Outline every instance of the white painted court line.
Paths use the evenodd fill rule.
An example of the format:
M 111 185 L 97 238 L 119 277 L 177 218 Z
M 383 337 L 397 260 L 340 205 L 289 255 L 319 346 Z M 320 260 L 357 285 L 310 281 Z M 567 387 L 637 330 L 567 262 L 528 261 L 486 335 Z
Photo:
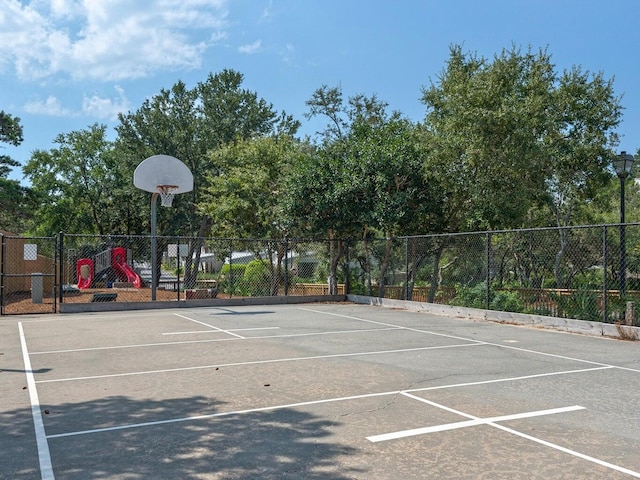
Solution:
M 513 415 L 509 415 L 484 419 L 451 408 L 405 392 L 400 394 L 421 402 L 470 419 L 469 421 L 456 423 L 463 426 L 455 426 L 457 424 L 448 424 L 439 427 L 454 426 L 453 428 L 460 428 L 478 425 L 487 425 L 504 431 L 528 440 L 559 451 L 607 468 L 627 474 L 640 479 L 640 473 L 601 460 L 518 431 L 511 428 L 500 425 L 497 422 L 530 417 L 563 413 L 585 409 L 584 407 L 574 406 Z M 424 429 L 417 429 L 367 437 L 367 439 L 373 442 L 379 442 L 416 435 L 447 430 L 452 428 L 443 428 L 439 430 L 437 426 Z
M 31 352 L 30 355 L 44 355 L 51 354 L 70 353 L 91 351 L 110 350 L 153 347 L 162 346 L 179 345 L 203 343 L 225 342 L 230 341 L 238 341 L 241 339 L 235 338 L 205 339 L 207 340 L 195 340 L 167 342 L 163 342 L 140 344 L 121 345 L 98 347 L 91 347 L 71 349 L 53 350 L 47 351 Z
M 261 360 L 223 364 L 205 365 L 167 369 L 110 374 L 90 376 L 55 379 L 39 381 L 35 383 L 51 383 L 73 381 L 80 381 L 98 379 L 121 377 L 144 375 L 164 373 L 188 371 L 217 368 L 228 367 L 271 364 L 324 359 L 345 358 L 359 356 L 379 355 L 443 349 L 466 347 L 473 347 L 481 345 L 480 343 L 422 347 L 403 349 L 377 351 L 370 351 L 336 354 L 318 355 L 306 357 L 295 357 L 266 360 Z
M 384 322 L 375 321 L 347 315 L 300 307 L 298 307 L 300 310 L 332 316 L 355 320 L 362 322 L 374 324 L 389 327 L 393 327 L 416 332 L 437 336 L 459 340 L 463 340 L 473 342 L 478 342 L 480 341 L 470 338 L 438 333 L 421 329 Z M 484 344 L 485 342 L 480 342 Z
M 566 407 L 551 409 L 501 416 L 486 418 L 474 418 L 470 420 L 413 429 L 365 437 L 370 441 L 374 443 L 439 432 L 488 424 L 512 420 L 570 412 L 585 409 L 585 407 L 579 406 Z M 402 394 L 411 398 L 418 399 L 424 403 L 432 404 L 433 403 L 403 392 Z M 439 409 L 443 407 L 436 404 Z
M 411 389 L 380 392 L 316 400 L 280 405 L 261 407 L 257 408 L 203 415 L 124 425 L 95 429 L 49 435 L 47 438 L 57 438 L 137 428 L 159 425 L 192 421 L 211 419 L 219 417 L 254 413 L 255 412 L 270 411 L 282 409 L 341 402 L 386 396 L 405 395 L 412 393 L 424 392 L 428 391 L 496 383 L 518 381 L 534 378 L 592 372 L 614 367 L 599 367 L 586 369 L 547 373 L 474 382 Z
M 194 319 L 178 313 L 174 313 L 174 315 L 190 321 L 210 328 L 217 331 L 225 333 L 238 338 L 244 339 L 246 337 L 243 337 L 230 331 L 222 329 L 204 322 L 200 321 Z
M 32 416 L 34 425 L 40 471 L 42 480 L 55 480 L 52 466 L 50 453 L 39 401 L 38 394 L 27 347 L 22 322 L 18 323 L 24 365 L 26 376 L 28 391 L 30 399 Z
M 306 333 L 291 334 L 273 335 L 257 337 L 251 337 L 251 339 L 263 339 L 286 338 L 290 338 L 312 336 L 334 335 L 343 334 L 362 333 L 377 332 L 397 330 L 403 330 L 402 328 L 396 327 L 390 327 L 388 328 L 358 329 L 352 330 L 345 330 L 329 331 Z
M 86 351 L 124 349 L 179 345 L 203 343 L 211 343 L 229 341 L 238 341 L 242 340 L 247 341 L 265 339 L 290 338 L 297 337 L 316 336 L 340 334 L 345 334 L 394 330 L 403 330 L 399 327 L 387 328 L 364 329 L 318 332 L 294 334 L 270 335 L 257 336 L 238 338 L 223 338 L 199 340 L 192 340 L 139 344 L 121 345 L 98 347 L 92 347 L 34 352 L 30 352 L 30 355 L 40 355 L 81 352 Z M 207 332 L 214 333 L 220 333 L 209 329 Z M 279 327 L 268 327 L 271 328 L 281 328 Z
M 640 478 L 640 473 L 596 458 L 581 453 L 541 439 L 529 435 L 498 424 L 492 424 L 492 426 L 496 428 L 520 437 L 528 440 L 573 456 L 590 462 L 631 476 L 636 478 Z
M 202 334 L 217 333 L 217 331 L 209 329 L 211 330 L 197 331 L 189 331 L 171 332 L 163 333 L 161 334 L 167 336 L 174 335 Z M 248 328 L 230 329 L 226 330 L 226 332 L 251 331 L 262 330 L 271 330 L 280 329 L 280 327 L 256 327 L 252 328 Z
M 363 322 L 396 327 L 416 332 L 460 340 L 465 340 L 471 342 L 479 342 L 478 340 L 470 338 L 450 335 L 412 327 L 405 327 L 401 325 L 394 324 L 369 320 L 356 317 L 318 310 L 303 308 L 299 309 L 322 314 L 323 314 L 351 319 Z M 498 343 L 486 342 L 481 342 L 483 345 L 492 346 L 524 352 L 543 356 L 585 363 L 593 365 L 617 368 L 625 370 L 637 371 L 626 367 L 621 367 L 598 362 L 571 357 L 562 355 L 549 353 L 513 346 Z

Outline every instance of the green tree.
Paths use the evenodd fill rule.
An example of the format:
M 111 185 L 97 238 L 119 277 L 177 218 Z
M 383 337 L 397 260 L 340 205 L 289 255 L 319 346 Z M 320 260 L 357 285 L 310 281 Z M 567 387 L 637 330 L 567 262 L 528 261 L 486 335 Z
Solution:
M 244 140 L 240 139 L 211 152 L 211 161 L 216 167 L 216 172 L 207 173 L 205 181 L 200 209 L 207 217 L 214 219 L 213 232 L 216 236 L 273 239 L 281 240 L 272 244 L 276 246 L 276 262 L 273 262 L 270 250 L 265 256 L 264 243 L 256 243 L 255 253 L 270 274 L 271 282 L 270 292 L 273 296 L 278 293 L 282 261 L 285 252 L 283 239 L 288 234 L 281 215 L 280 202 L 284 189 L 283 178 L 302 155 L 304 146 L 288 135 L 278 135 Z
M 25 228 L 34 204 L 34 199 L 30 189 L 21 185 L 19 181 L 7 178 L 15 166 L 19 168 L 20 164 L 8 155 L 0 155 L 0 227 L 13 233 L 22 233 Z M 7 144 L 18 147 L 23 141 L 23 131 L 19 118 L 0 110 L 0 144 Z
M 328 124 L 321 136 L 321 142 L 316 152 L 297 165 L 290 179 L 287 209 L 290 219 L 302 222 L 302 227 L 317 235 L 326 232 L 337 248 L 331 255 L 330 280 L 335 277 L 335 268 L 342 252 L 341 239 L 356 235 L 367 241 L 372 235 L 381 234 L 388 240 L 379 260 L 379 282 L 381 295 L 384 288 L 384 279 L 391 257 L 393 236 L 420 232 L 429 228 L 439 215 L 437 188 L 423 173 L 425 143 L 420 129 L 397 112 L 387 113 L 387 104 L 373 96 L 355 95 L 344 102 L 341 88 L 322 86 L 307 103 L 310 108 L 308 117 L 321 115 L 327 118 Z M 364 248 L 364 263 L 366 271 L 370 273 L 372 248 Z
M 224 70 L 217 74 L 210 74 L 207 79 L 190 89 L 181 81 L 168 90 L 164 89 L 157 95 L 145 101 L 138 111 L 119 116 L 117 148 L 131 175 L 136 166 L 145 158 L 160 153 L 174 156 L 188 165 L 194 176 L 194 190 L 174 203 L 174 208 L 159 215 L 157 228 L 166 235 L 188 235 L 193 238 L 185 267 L 185 285 L 189 286 L 195 282 L 202 238 L 209 234 L 213 220 L 195 207 L 201 203 L 201 192 L 207 181 L 206 173 L 217 173 L 217 166 L 212 164 L 208 153 L 240 138 L 245 139 L 277 132 L 294 134 L 299 124 L 283 112 L 279 115 L 268 102 L 258 98 L 257 94 L 241 87 L 243 75 L 232 70 Z
M 460 46 L 453 46 L 448 63 L 437 83 L 423 90 L 423 102 L 427 107 L 425 126 L 431 148 L 428 163 L 431 172 L 439 178 L 448 219 L 445 229 L 449 231 L 531 227 L 529 220 L 537 217 L 546 225 L 568 225 L 573 218 L 577 206 L 593 198 L 610 177 L 609 162 L 618 139 L 614 131 L 619 122 L 621 111 L 619 100 L 614 94 L 612 82 L 599 73 L 594 75 L 575 67 L 560 74 L 556 73 L 549 54 L 545 51 L 521 53 L 518 49 L 504 50 L 492 60 L 462 53 Z M 561 235 L 556 260 L 557 283 L 562 284 L 560 265 L 567 247 L 569 230 Z M 545 219 L 540 212 L 551 213 Z
M 446 205 L 448 223 L 444 228 L 448 231 L 474 230 L 518 227 L 531 206 L 540 200 L 545 191 L 545 181 L 549 172 L 547 159 L 542 151 L 545 130 L 548 125 L 547 112 L 552 100 L 550 89 L 554 81 L 552 66 L 546 53 L 521 55 L 517 50 L 504 51 L 491 62 L 483 58 L 463 54 L 459 45 L 451 48 L 449 60 L 437 83 L 423 90 L 422 102 L 427 106 L 425 126 L 431 148 L 428 163 L 430 171 L 438 175 Z
M 264 238 L 283 238 L 287 233 L 281 217 L 280 201 L 284 188 L 283 182 L 285 176 L 304 154 L 303 145 L 289 136 L 267 136 L 251 139 L 240 139 L 236 142 L 228 144 L 210 153 L 211 164 L 216 165 L 216 171 L 205 173 L 205 185 L 199 208 L 201 212 L 214 220 L 213 232 L 216 236 L 225 237 Z
M 48 151 L 38 150 L 34 151 L 23 170 L 25 175 L 30 181 L 34 192 L 41 201 L 34 213 L 35 225 L 33 233 L 44 235 L 53 235 L 60 231 L 79 233 L 106 235 L 118 233 L 118 226 L 114 220 L 119 218 L 113 205 L 119 200 L 115 199 L 112 191 L 117 185 L 117 173 L 118 165 L 114 156 L 112 143 L 106 139 L 106 125 L 95 124 L 87 129 L 58 135 L 53 142 L 59 146 Z

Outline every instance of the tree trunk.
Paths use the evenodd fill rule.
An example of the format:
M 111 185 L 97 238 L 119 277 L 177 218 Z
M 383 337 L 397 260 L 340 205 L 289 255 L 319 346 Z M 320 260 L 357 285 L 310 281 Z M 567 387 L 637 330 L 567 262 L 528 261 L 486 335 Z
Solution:
M 330 273 L 328 281 L 329 285 L 329 295 L 338 295 L 337 280 L 337 267 L 340 261 L 342 254 L 342 240 L 336 239 L 334 230 L 329 230 L 329 235 L 330 269 Z
M 383 298 L 385 291 L 385 280 L 386 272 L 389 266 L 392 249 L 392 240 L 390 236 L 387 236 L 386 240 L 385 251 L 384 257 L 380 267 L 380 271 L 378 291 L 378 298 Z
M 437 291 L 439 284 L 439 280 L 440 272 L 439 265 L 442 253 L 444 249 L 444 242 L 439 245 L 434 253 L 432 276 L 428 299 L 428 303 L 434 303 Z
M 212 223 L 208 217 L 205 217 L 201 222 L 197 238 L 193 238 L 189 245 L 188 254 L 185 263 L 184 284 L 185 288 L 195 288 L 200 261 L 200 257 L 203 243 L 203 239 L 208 233 Z

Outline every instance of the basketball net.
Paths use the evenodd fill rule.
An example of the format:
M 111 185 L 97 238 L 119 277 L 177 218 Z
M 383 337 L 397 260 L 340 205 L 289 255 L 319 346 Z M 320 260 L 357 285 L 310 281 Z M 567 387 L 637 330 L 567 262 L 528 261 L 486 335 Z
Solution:
M 161 200 L 161 206 L 166 207 L 171 207 L 173 198 L 174 198 L 175 192 L 179 187 L 175 185 L 160 185 L 157 187 Z

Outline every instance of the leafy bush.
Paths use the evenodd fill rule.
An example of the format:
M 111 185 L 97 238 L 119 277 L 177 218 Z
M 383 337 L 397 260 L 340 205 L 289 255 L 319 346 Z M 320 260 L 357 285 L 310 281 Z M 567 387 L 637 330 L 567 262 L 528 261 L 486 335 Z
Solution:
M 246 296 L 247 292 L 243 282 L 242 281 L 247 265 L 245 264 L 224 264 L 221 269 L 220 275 L 220 279 L 218 284 L 224 293 Z
M 253 260 L 247 264 L 242 278 L 242 282 L 247 289 L 251 296 L 268 296 L 270 293 L 270 272 L 267 264 L 260 260 Z
M 471 287 L 465 286 L 460 286 L 456 288 L 456 296 L 451 300 L 450 305 L 484 309 L 486 308 L 486 282 L 482 282 Z M 499 291 L 491 295 L 489 307 L 492 310 L 510 312 L 523 312 L 525 307 L 519 296 L 518 292 L 504 291 Z
M 521 300 L 518 292 L 510 291 L 498 291 L 493 297 L 490 304 L 490 309 L 493 310 L 508 312 L 522 312 L 525 310 L 525 306 Z
M 569 318 L 593 321 L 601 321 L 601 315 L 598 303 L 599 294 L 595 291 L 584 287 L 580 287 L 570 295 L 562 295 L 553 293 L 550 297 L 557 303 L 559 316 Z
M 456 295 L 449 303 L 450 305 L 474 308 L 479 308 L 481 309 L 486 308 L 486 283 L 482 282 L 470 287 L 461 285 L 456 287 Z

